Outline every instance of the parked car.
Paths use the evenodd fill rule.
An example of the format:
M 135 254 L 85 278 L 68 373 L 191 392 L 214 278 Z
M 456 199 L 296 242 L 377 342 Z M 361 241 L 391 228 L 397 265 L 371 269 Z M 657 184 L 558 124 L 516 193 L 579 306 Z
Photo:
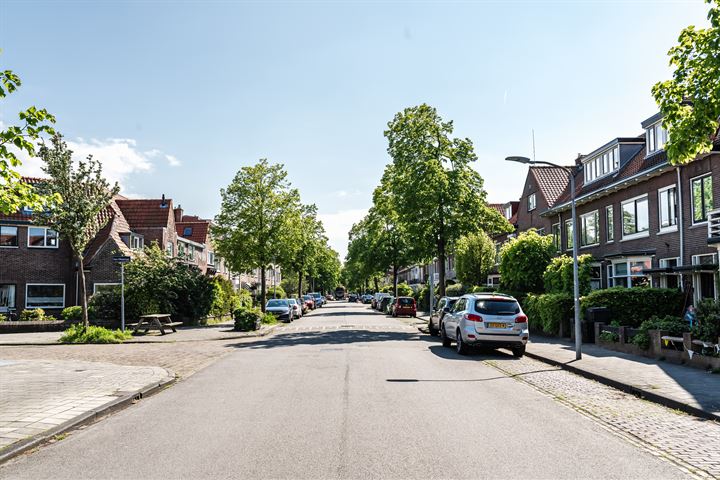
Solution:
M 348 297 L 348 302 L 356 303 L 358 299 L 358 298 L 356 294 L 350 294 Z
M 311 295 L 305 294 L 302 298 L 304 302 L 310 310 L 316 309 L 315 308 L 315 303 L 314 299 Z
M 378 311 L 382 311 L 381 306 L 380 308 L 380 303 L 382 299 L 391 296 L 387 293 L 383 293 L 379 292 L 374 295 L 373 299 L 372 308 L 378 310 Z
M 293 309 L 293 316 L 296 318 L 301 318 L 304 312 L 303 313 L 302 307 L 299 302 L 295 298 L 291 298 L 287 300 Z
M 389 309 L 389 308 L 392 304 L 393 299 L 394 300 L 393 296 L 388 295 L 381 298 L 379 306 L 379 311 L 389 314 L 391 313 Z
M 477 345 L 495 348 L 509 348 L 515 357 L 520 357 L 524 355 L 529 337 L 528 324 L 528 319 L 515 298 L 508 295 L 483 293 L 466 295 L 459 298 L 451 311 L 447 311 L 440 324 L 440 336 L 445 347 L 450 347 L 452 342 L 456 342 L 456 349 L 459 354 L 463 355 L 467 354 L 470 346 Z
M 270 299 L 266 304 L 265 309 L 266 313 L 271 313 L 279 320 L 288 322 L 292 322 L 294 318 L 294 314 L 293 309 L 288 299 Z
M 325 297 L 326 300 L 328 301 L 332 301 L 334 300 L 334 296 L 331 294 L 327 294 Z
M 416 303 L 414 298 L 410 297 L 398 297 L 394 299 L 392 304 L 391 311 L 392 316 L 395 317 L 407 315 L 407 316 L 416 317 Z
M 372 303 L 373 295 L 367 294 L 366 294 L 362 296 L 362 303 L 365 304 L 370 304 Z
M 326 302 L 326 301 L 322 294 L 321 294 L 317 292 L 314 292 L 310 294 L 313 298 L 315 302 L 316 308 L 322 307 Z
M 428 326 L 430 335 L 435 336 L 439 335 L 439 326 L 441 323 L 442 319 L 446 313 L 446 309 L 452 309 L 459 297 L 452 297 L 444 296 L 439 299 L 437 304 L 432 310 Z

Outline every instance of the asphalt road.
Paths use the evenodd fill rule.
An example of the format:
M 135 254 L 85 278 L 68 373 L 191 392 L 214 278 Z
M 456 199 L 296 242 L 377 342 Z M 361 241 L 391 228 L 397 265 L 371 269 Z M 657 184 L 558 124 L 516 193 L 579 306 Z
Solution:
M 683 478 L 680 470 L 603 429 L 600 425 L 482 362 L 485 357 L 505 362 L 516 361 L 505 351 L 461 357 L 399 320 L 371 312 L 366 306 L 334 302 L 294 323 L 280 335 L 234 345 L 231 354 L 175 386 L 40 450 L 20 457 L 0 467 L 0 478 L 133 478 L 604 478 Z

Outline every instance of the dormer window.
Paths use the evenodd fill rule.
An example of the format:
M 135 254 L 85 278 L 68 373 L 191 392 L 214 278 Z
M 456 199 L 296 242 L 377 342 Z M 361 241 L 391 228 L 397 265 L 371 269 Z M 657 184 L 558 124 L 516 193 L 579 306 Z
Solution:
M 650 155 L 663 149 L 667 141 L 667 131 L 662 126 L 662 122 L 658 122 L 646 128 L 646 136 L 647 154 Z
M 585 183 L 590 183 L 615 171 L 619 166 L 619 147 L 617 146 L 605 151 L 585 162 L 584 163 L 584 171 Z
M 509 221 L 512 216 L 512 205 L 509 205 L 505 207 L 504 212 L 505 218 Z
M 143 236 L 132 233 L 131 232 L 130 239 L 130 248 L 134 250 L 142 250 L 144 247 L 144 238 Z
M 183 234 L 183 236 L 188 237 L 192 235 L 192 227 L 184 227 Z

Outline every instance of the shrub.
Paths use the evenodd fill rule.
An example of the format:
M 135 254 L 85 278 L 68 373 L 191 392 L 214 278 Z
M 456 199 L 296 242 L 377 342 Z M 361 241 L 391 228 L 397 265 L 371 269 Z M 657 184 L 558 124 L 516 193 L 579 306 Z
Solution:
M 528 294 L 521 303 L 524 311 L 528 317 L 529 326 L 534 329 L 553 335 L 558 335 L 560 331 L 560 324 L 573 316 L 573 296 L 561 293 L 559 294 L 544 294 L 540 295 Z
M 277 319 L 273 314 L 269 313 L 263 313 L 261 319 L 261 323 L 264 324 L 268 325 L 272 325 L 277 323 Z
M 101 290 L 91 296 L 88 305 L 88 315 L 91 320 L 108 320 L 112 321 L 119 320 L 121 315 L 121 295 L 119 290 Z M 133 309 L 130 303 L 126 302 L 126 316 L 130 318 L 137 318 L 140 314 L 129 315 Z
M 89 326 L 85 328 L 80 324 L 75 324 L 68 328 L 60 339 L 60 343 L 93 343 L 98 344 L 121 343 L 133 336 L 129 332 L 124 332 L 120 330 L 110 330 L 102 327 L 94 326 Z
M 430 309 L 429 290 L 428 285 L 419 290 L 413 295 L 416 301 L 418 311 L 428 312 Z M 438 290 L 439 289 L 435 288 L 434 291 L 435 297 L 435 301 L 439 300 L 437 294 Z
M 619 341 L 619 334 L 615 332 L 611 331 L 602 331 L 599 336 L 600 340 L 604 342 L 611 343 L 615 343 Z
M 496 291 L 496 287 L 484 286 L 473 286 L 469 291 L 469 293 L 491 293 Z
M 684 294 L 678 290 L 653 288 L 631 288 L 615 287 L 612 288 L 594 291 L 581 299 L 581 310 L 583 314 L 589 307 L 604 307 L 608 309 L 611 318 L 624 326 L 637 327 L 647 320 L 655 316 L 679 315 L 683 310 L 684 302 Z
M 233 312 L 234 322 L 234 329 L 241 331 L 250 331 L 258 329 L 263 315 L 260 309 L 254 308 L 240 307 Z
M 548 293 L 562 293 L 573 294 L 574 290 L 573 267 L 573 262 L 572 257 L 566 255 L 562 255 L 552 259 L 550 263 L 543 274 L 544 289 Z M 591 288 L 590 277 L 591 264 L 593 260 L 592 255 L 582 255 L 578 257 L 578 271 L 580 295 L 585 295 L 589 293 Z
M 555 253 L 552 236 L 548 235 L 542 236 L 532 229 L 522 233 L 516 238 L 512 239 L 504 244 L 500 253 L 501 259 L 500 263 L 501 283 L 501 289 L 515 291 L 539 293 L 543 292 L 543 274 Z
M 397 296 L 413 296 L 413 289 L 406 283 L 398 283 L 397 288 Z
M 8 320 L 8 317 L 5 315 L 4 314 L 0 314 L 0 322 L 3 322 Z
M 39 307 L 35 309 L 26 309 L 22 311 L 19 317 L 19 321 L 55 321 L 56 319 L 52 316 L 46 315 L 45 311 Z
M 669 315 L 662 317 L 654 316 L 647 320 L 643 321 L 639 327 L 639 332 L 629 341 L 643 349 L 648 349 L 650 344 L 650 339 L 649 330 L 662 330 L 672 336 L 681 336 L 683 332 L 687 332 L 689 329 L 688 323 L 679 317 Z
M 455 248 L 455 266 L 457 277 L 461 283 L 468 285 L 479 284 L 486 281 L 487 275 L 494 265 L 496 260 L 496 253 L 495 244 L 488 234 L 483 231 L 480 231 L 461 237 L 458 241 Z
M 76 322 L 82 320 L 82 306 L 71 306 L 66 308 L 62 310 L 61 315 L 62 319 L 69 322 Z
M 457 283 L 459 284 L 456 284 L 450 285 L 446 287 L 446 295 L 449 296 L 461 296 L 465 294 L 466 292 L 465 287 L 461 284 Z
M 692 331 L 693 335 L 704 341 L 711 342 L 717 342 L 720 335 L 720 303 L 709 299 L 703 301 L 698 305 L 696 314 L 697 322 Z
M 275 286 L 277 287 L 269 287 L 267 290 L 267 298 L 270 299 L 272 298 L 281 299 L 287 298 L 287 295 L 283 288 L 279 286 Z
M 213 297 L 210 312 L 213 316 L 220 316 L 231 313 L 241 306 L 241 301 L 240 294 L 234 288 L 233 284 L 226 278 L 220 276 L 216 276 L 212 278 L 213 292 Z M 252 301 L 248 294 L 247 298 L 250 302 L 251 307 Z M 241 292 L 245 292 L 243 289 Z

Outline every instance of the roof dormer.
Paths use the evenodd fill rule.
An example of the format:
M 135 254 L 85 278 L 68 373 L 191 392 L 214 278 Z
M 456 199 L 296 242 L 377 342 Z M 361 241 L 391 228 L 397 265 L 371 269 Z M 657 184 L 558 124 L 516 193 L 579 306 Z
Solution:
M 646 155 L 649 156 L 654 154 L 663 150 L 668 138 L 667 131 L 662 125 L 662 115 L 658 113 L 642 122 L 642 126 L 645 130 L 645 134 L 647 150 Z

